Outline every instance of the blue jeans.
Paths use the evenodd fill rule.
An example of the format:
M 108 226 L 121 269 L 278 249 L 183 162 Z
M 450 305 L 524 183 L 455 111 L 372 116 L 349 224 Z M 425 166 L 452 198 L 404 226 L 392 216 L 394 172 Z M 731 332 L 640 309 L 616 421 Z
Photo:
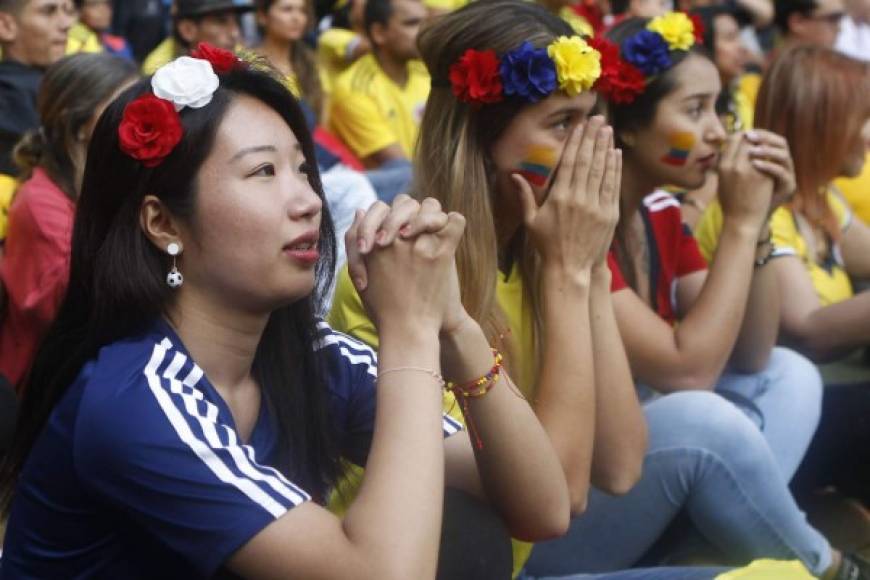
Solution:
M 649 444 L 641 481 L 627 494 L 618 498 L 592 489 L 585 514 L 573 520 L 566 537 L 536 545 L 526 568 L 532 576 L 553 576 L 631 568 L 652 546 L 676 516 L 684 508 L 701 535 L 732 560 L 747 561 L 762 557 L 801 560 L 813 574 L 820 574 L 831 565 L 831 548 L 825 539 L 807 523 L 786 486 L 807 447 L 818 422 L 822 387 L 817 370 L 808 360 L 788 350 L 776 348 L 766 369 L 752 376 L 726 372 L 715 389 L 722 395 L 704 391 L 686 391 L 650 399 L 643 405 L 649 431 Z M 738 405 L 725 399 L 737 393 Z
M 567 576 L 551 577 L 536 577 L 524 572 L 520 574 L 517 580 L 712 580 L 729 570 L 728 568 L 708 567 L 661 567 L 626 570 L 627 571 L 599 574 L 579 574 Z

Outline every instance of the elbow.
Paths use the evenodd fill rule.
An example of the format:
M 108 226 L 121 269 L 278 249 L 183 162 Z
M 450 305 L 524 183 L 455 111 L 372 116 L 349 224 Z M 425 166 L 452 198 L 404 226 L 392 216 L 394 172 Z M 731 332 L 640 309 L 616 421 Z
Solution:
M 579 490 L 571 493 L 570 504 L 570 515 L 573 517 L 577 517 L 584 514 L 588 506 L 588 493 L 589 489 L 587 485 L 583 490 Z
M 533 511 L 523 514 L 518 514 L 513 518 L 505 520 L 508 530 L 513 538 L 532 543 L 549 540 L 563 536 L 568 530 L 570 524 L 571 514 L 567 493 L 557 501 L 545 502 L 534 505 Z
M 631 463 L 612 473 L 606 473 L 597 478 L 595 482 L 596 488 L 610 495 L 617 496 L 627 495 L 640 480 L 642 476 L 643 455 L 641 454 L 639 458 Z

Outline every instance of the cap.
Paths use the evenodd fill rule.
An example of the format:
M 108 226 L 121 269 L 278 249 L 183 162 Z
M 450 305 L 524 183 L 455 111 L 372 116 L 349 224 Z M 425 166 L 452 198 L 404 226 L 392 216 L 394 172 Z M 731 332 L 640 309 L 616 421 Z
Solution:
M 176 17 L 180 18 L 200 16 L 216 12 L 231 10 L 238 12 L 245 12 L 253 10 L 255 8 L 253 0 L 176 0 L 175 11 Z

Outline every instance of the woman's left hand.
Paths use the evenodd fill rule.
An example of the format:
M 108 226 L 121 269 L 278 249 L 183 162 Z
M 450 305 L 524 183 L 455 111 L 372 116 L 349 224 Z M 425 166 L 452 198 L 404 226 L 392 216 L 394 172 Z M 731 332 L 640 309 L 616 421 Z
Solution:
M 772 197 L 768 215 L 772 214 L 774 210 L 791 199 L 796 189 L 796 180 L 794 167 L 787 141 L 781 136 L 766 130 L 757 129 L 747 132 L 746 137 L 752 145 L 749 154 L 752 165 L 757 169 L 774 179 L 774 192 Z

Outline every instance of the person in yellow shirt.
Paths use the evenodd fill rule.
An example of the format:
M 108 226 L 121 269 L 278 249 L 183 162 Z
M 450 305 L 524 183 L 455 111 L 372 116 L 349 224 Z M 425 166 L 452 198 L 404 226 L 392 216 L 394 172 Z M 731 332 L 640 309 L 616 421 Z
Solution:
M 766 73 L 760 89 L 756 111 L 756 125 L 786 137 L 795 166 L 796 184 L 793 202 L 774 211 L 769 224 L 776 257 L 770 266 L 774 269 L 780 297 L 780 342 L 795 348 L 818 363 L 837 360 L 862 347 L 870 347 L 870 292 L 854 293 L 851 278 L 870 278 L 870 228 L 854 217 L 832 182 L 837 176 L 854 176 L 861 172 L 870 138 L 870 65 L 819 46 L 805 45 L 785 50 Z M 841 493 L 870 502 L 870 428 L 865 418 L 870 415 L 870 391 L 865 384 L 835 386 L 825 391 L 820 425 L 796 479 L 795 488 L 807 493 L 823 487 L 835 486 Z M 695 233 L 703 252 L 711 258 L 716 248 L 721 227 L 721 209 L 715 203 L 704 215 Z
M 144 60 L 142 70 L 145 75 L 150 75 L 163 65 L 195 48 L 200 42 L 206 42 L 218 47 L 230 50 L 236 49 L 239 45 L 241 38 L 239 15 L 254 10 L 253 0 L 175 0 L 173 8 L 173 34 L 158 45 Z
M 327 95 L 331 94 L 336 78 L 358 59 L 370 52 L 371 46 L 365 31 L 363 15 L 365 0 L 341 0 L 332 12 L 321 21 L 321 31 L 317 41 L 317 57 L 324 91 Z
M 374 51 L 359 59 L 337 78 L 331 96 L 327 122 L 328 128 L 342 140 L 368 168 L 377 168 L 394 161 L 408 161 L 413 157 L 419 126 L 430 90 L 430 80 L 425 68 L 419 61 L 416 40 L 419 28 L 426 16 L 426 7 L 418 0 L 367 0 L 364 16 L 366 31 Z

